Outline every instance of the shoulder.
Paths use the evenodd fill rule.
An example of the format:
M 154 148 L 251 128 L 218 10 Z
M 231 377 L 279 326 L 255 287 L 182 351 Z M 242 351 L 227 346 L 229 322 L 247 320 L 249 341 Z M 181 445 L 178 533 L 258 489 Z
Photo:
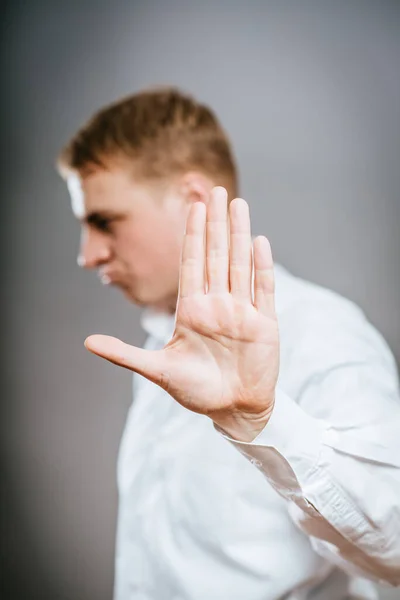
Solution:
M 306 364 L 312 365 L 313 369 L 322 370 L 351 362 L 375 363 L 382 362 L 392 371 L 397 371 L 394 358 L 385 340 L 378 330 L 370 323 L 362 309 L 352 301 L 327 288 L 294 276 L 281 265 L 275 265 L 276 281 L 276 303 L 282 348 L 284 356 L 297 359 Z

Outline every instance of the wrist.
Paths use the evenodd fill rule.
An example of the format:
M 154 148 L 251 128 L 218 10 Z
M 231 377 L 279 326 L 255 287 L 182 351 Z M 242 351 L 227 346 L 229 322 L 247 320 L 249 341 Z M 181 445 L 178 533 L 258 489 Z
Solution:
M 238 441 L 251 442 L 261 433 L 267 424 L 272 414 L 274 406 L 274 399 L 268 406 L 268 408 L 258 414 L 246 413 L 237 411 L 224 416 L 216 415 L 212 416 L 215 425 L 230 437 Z

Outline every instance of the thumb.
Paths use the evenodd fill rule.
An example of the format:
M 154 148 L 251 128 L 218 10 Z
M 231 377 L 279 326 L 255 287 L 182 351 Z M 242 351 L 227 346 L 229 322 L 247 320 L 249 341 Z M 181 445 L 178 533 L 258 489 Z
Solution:
M 165 360 L 163 350 L 155 351 L 150 351 L 129 345 L 114 337 L 103 335 L 90 335 L 84 342 L 85 347 L 91 352 L 119 366 L 129 369 L 138 373 L 153 382 L 159 385 L 163 385 L 168 379 L 165 369 Z

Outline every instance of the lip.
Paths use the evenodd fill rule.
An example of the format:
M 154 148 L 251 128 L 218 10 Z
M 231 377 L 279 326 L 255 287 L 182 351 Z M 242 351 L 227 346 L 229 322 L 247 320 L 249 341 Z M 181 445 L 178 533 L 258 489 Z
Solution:
M 116 274 L 112 273 L 111 271 L 107 271 L 103 270 L 98 273 L 100 280 L 103 285 L 108 285 L 115 284 L 117 283 L 117 279 Z
M 108 275 L 104 274 L 99 276 L 100 280 L 103 285 L 110 285 L 112 282 L 111 278 Z

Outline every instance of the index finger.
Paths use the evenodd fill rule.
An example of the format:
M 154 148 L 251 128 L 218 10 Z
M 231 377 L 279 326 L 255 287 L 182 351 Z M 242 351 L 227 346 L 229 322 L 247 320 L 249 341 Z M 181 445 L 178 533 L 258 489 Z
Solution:
M 275 316 L 275 285 L 273 265 L 273 261 L 270 243 L 265 236 L 258 236 L 254 241 L 254 306 L 261 312 L 266 315 L 271 316 Z
M 204 234 L 206 218 L 206 205 L 202 202 L 198 201 L 193 203 L 190 208 L 186 223 L 186 229 L 183 241 L 179 283 L 179 297 L 185 297 L 200 293 L 205 293 L 205 280 L 204 273 L 205 261 L 204 256 L 205 252 L 204 247 Z

